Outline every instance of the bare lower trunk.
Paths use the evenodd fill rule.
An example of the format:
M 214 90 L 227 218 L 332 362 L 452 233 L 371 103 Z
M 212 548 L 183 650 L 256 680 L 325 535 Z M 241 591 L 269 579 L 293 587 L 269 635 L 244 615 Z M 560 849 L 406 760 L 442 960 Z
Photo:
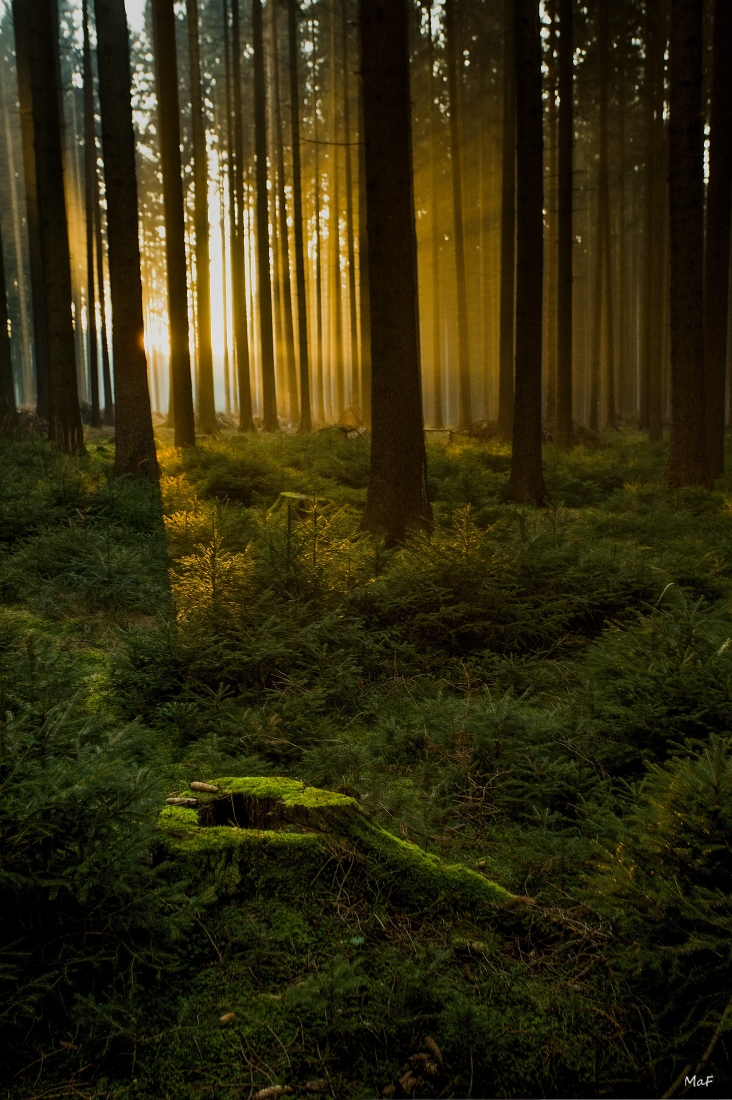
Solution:
M 444 400 L 442 378 L 443 369 L 441 344 L 440 271 L 440 239 L 437 152 L 437 136 L 438 114 L 436 106 L 436 93 L 434 73 L 434 40 L 430 24 L 429 35 L 429 56 L 430 80 L 429 143 L 431 198 L 431 215 L 432 301 L 432 375 L 433 423 L 435 428 L 444 428 L 443 412 Z
M 290 261 L 289 229 L 287 216 L 284 141 L 281 111 L 279 52 L 276 3 L 272 3 L 270 10 L 272 45 L 273 109 L 277 163 L 277 176 L 282 295 L 285 350 L 286 356 L 288 408 L 290 420 L 295 424 L 299 418 L 299 408 L 297 388 L 297 366 L 296 361 Z
M 329 275 L 330 281 L 329 307 L 332 324 L 330 346 L 331 350 L 335 400 L 335 419 L 340 420 L 345 408 L 345 374 L 343 332 L 341 266 L 340 233 L 340 169 L 338 156 L 340 141 L 338 121 L 337 72 L 337 42 L 335 10 L 331 11 L 331 127 L 329 156 L 330 166 L 329 218 L 328 225 L 330 261 Z
M 141 270 L 138 237 L 138 210 L 134 138 L 130 92 L 130 66 L 127 22 L 123 0 L 95 0 L 103 151 L 107 184 L 107 216 L 110 284 L 113 322 L 112 339 L 115 373 L 115 403 L 116 473 L 155 479 L 158 469 L 153 431 L 145 352 Z M 111 394 L 106 394 L 109 363 L 105 362 L 105 411 L 111 412 Z M 98 246 L 101 283 L 101 236 L 99 232 Z M 102 308 L 104 349 L 106 353 L 106 330 Z
M 601 330 L 602 334 L 600 348 L 604 350 L 604 408 L 603 423 L 605 428 L 614 429 L 616 425 L 616 390 L 613 315 L 612 244 L 610 213 L 608 127 L 609 41 L 609 0 L 600 0 L 599 23 L 599 90 L 600 96 L 598 182 L 598 234 L 601 246 L 599 252 L 601 266 L 598 270 L 601 291 L 600 306 Z
M 265 431 L 277 431 L 279 427 L 275 381 L 274 343 L 268 215 L 266 111 L 266 94 L 261 0 L 253 0 L 252 21 L 254 60 L 254 116 L 256 171 L 256 231 L 261 362 L 263 401 L 263 427 Z
M 363 93 L 361 81 L 359 79 L 359 148 L 358 171 L 359 203 L 359 283 L 360 329 L 361 393 L 361 419 L 365 426 L 371 425 L 371 401 L 372 379 L 371 356 L 371 328 L 367 223 L 365 167 L 365 152 L 363 136 Z
M 389 545 L 401 540 L 412 528 L 425 528 L 432 519 L 427 493 L 426 458 L 422 415 L 417 284 L 417 260 L 412 169 L 411 108 L 407 32 L 407 0 L 360 0 L 367 212 L 372 330 L 372 441 L 369 483 L 362 524 L 365 529 L 383 533 Z
M 172 388 L 172 402 L 176 447 L 195 445 L 195 435 L 188 325 L 188 305 L 183 192 L 181 174 L 177 60 L 176 54 L 175 18 L 172 0 L 152 0 L 152 16 L 158 110 L 158 126 L 164 202 Z
M 191 104 L 191 125 L 194 165 L 194 202 L 196 281 L 198 384 L 197 388 L 199 425 L 200 431 L 211 434 L 217 430 L 214 390 L 213 361 L 211 339 L 210 266 L 208 200 L 208 162 L 202 100 L 198 31 L 198 0 L 186 0 L 187 25 L 189 49 Z
M 300 392 L 300 432 L 309 432 L 312 428 L 307 307 L 303 229 L 301 153 L 300 144 L 300 116 L 298 66 L 298 34 L 297 21 L 298 11 L 297 0 L 288 0 L 288 44 L 290 75 L 290 106 L 293 176 L 293 218 L 297 301 L 298 305 L 298 333 Z
M 228 151 L 232 285 L 232 307 L 239 404 L 239 431 L 254 431 L 251 385 L 251 373 L 247 305 L 247 288 L 245 246 L 245 219 L 243 185 L 243 137 L 239 0 L 231 0 L 231 56 L 229 69 L 229 45 L 227 0 L 223 4 L 225 28 L 224 36 L 228 109 L 233 131 Z
M 572 0 L 559 0 L 560 34 L 558 68 L 560 104 L 558 122 L 558 192 L 557 314 L 557 446 L 564 452 L 572 448 L 573 394 L 573 151 L 574 144 Z
M 32 403 L 33 383 L 32 356 L 30 334 L 30 324 L 24 267 L 24 253 L 21 229 L 21 220 L 17 178 L 15 168 L 15 158 L 6 91 L 4 73 L 0 69 L 0 95 L 2 96 L 7 159 L 11 194 L 14 246 L 18 286 L 18 293 L 23 351 L 23 401 L 27 404 Z
M 348 265 L 348 287 L 351 381 L 351 408 L 360 416 L 361 397 L 359 373 L 358 336 L 354 234 L 353 190 L 351 142 L 347 17 L 346 0 L 341 0 L 342 73 L 343 83 L 345 161 L 346 215 L 346 234 Z
M 89 370 L 91 414 L 91 426 L 101 427 L 95 290 L 94 239 L 94 222 L 96 158 L 95 125 L 93 91 L 93 81 L 88 21 L 88 0 L 83 1 L 83 55 L 85 202 L 86 235 L 87 347 Z
M 727 0 L 715 0 L 714 12 L 711 128 L 707 201 L 704 295 L 704 334 L 706 425 L 711 477 L 719 477 L 724 471 L 724 443 L 726 360 L 729 316 L 730 264 L 730 218 L 732 206 L 732 4 Z
M 459 428 L 468 428 L 472 421 L 472 410 L 469 353 L 467 288 L 464 241 L 462 160 L 462 146 L 460 135 L 458 80 L 462 80 L 462 71 L 458 75 L 457 66 L 458 52 L 462 62 L 462 51 L 459 47 L 456 21 L 455 0 L 445 0 L 445 25 L 450 111 L 450 137 L 453 195 L 453 223 L 457 309 L 457 335 Z
M 548 172 L 546 206 L 545 306 L 545 317 L 546 411 L 547 418 L 553 422 L 556 418 L 557 406 L 557 215 L 558 129 L 558 115 L 556 102 L 557 84 L 556 34 L 557 26 L 556 0 L 551 0 L 549 7 L 550 23 L 547 64 L 548 70 Z
M 78 401 L 75 338 L 72 316 L 72 290 L 68 227 L 63 178 L 62 128 L 57 14 L 53 0 L 36 0 L 28 9 L 28 46 L 33 118 L 33 133 L 40 244 L 45 303 L 46 337 L 49 357 L 48 420 L 48 438 L 68 454 L 84 453 L 84 438 Z
M 665 474 L 666 484 L 674 486 L 711 486 L 705 428 L 703 315 L 703 210 L 704 204 L 702 86 L 702 0 L 672 0 L 670 38 L 669 185 L 671 384 L 671 424 L 669 454 Z
M 11 431 L 15 425 L 17 412 L 16 407 L 12 360 L 9 336 L 5 271 L 3 261 L 2 236 L 0 228 L 0 433 Z
M 16 50 L 16 64 L 20 110 L 20 120 L 26 207 L 26 223 L 28 239 L 31 294 L 32 303 L 36 389 L 36 410 L 38 417 L 44 420 L 48 419 L 49 359 L 45 294 L 41 249 L 34 142 L 28 13 L 28 6 L 25 0 L 13 0 L 13 19 Z
M 503 105 L 501 244 L 500 289 L 499 377 L 498 432 L 503 442 L 510 442 L 512 437 L 514 397 L 515 287 L 516 180 L 515 63 L 515 42 L 513 0 L 504 0 Z
M 507 499 L 541 505 L 545 498 L 541 445 L 541 411 L 543 260 L 543 156 L 541 51 L 538 6 L 536 0 L 514 0 L 516 47 L 516 226 L 516 317 L 515 388 L 511 467 Z

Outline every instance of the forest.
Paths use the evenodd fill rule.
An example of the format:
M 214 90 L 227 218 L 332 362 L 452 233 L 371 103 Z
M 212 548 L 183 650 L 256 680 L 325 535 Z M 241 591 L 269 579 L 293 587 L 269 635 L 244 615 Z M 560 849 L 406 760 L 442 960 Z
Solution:
M 189 1100 L 730 1097 L 732 1086 L 732 2 L 719 0 L 0 0 L 0 709 L 0 1096 L 6 1100 Z

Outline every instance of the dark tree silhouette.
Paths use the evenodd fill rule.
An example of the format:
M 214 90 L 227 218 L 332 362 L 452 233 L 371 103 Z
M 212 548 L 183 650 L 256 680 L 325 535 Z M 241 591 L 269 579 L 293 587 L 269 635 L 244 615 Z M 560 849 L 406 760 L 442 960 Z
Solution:
M 714 8 L 709 175 L 707 194 L 704 291 L 704 338 L 706 425 L 711 477 L 719 477 L 724 471 L 724 439 L 726 362 L 728 327 L 730 254 L 730 224 L 732 209 L 732 4 L 727 0 L 715 0 Z
M 231 0 L 231 34 L 230 51 L 227 5 L 227 0 L 223 0 L 224 38 L 226 63 L 227 105 L 232 132 L 232 140 L 228 152 L 228 163 L 231 239 L 231 258 L 234 338 L 239 396 L 239 431 L 254 431 L 251 389 L 249 337 L 248 328 L 244 241 L 243 139 L 240 24 L 239 0 Z
M 301 166 L 298 61 L 298 21 L 299 10 L 297 0 L 287 0 L 288 26 L 289 84 L 292 150 L 293 194 L 293 218 L 297 301 L 298 305 L 298 338 L 300 389 L 300 432 L 309 432 L 312 428 L 310 389 L 307 305 L 304 252 L 302 194 L 302 170 Z
M 20 111 L 21 140 L 26 206 L 26 221 L 29 255 L 30 284 L 32 304 L 36 393 L 36 411 L 39 418 L 45 421 L 48 417 L 49 385 L 49 369 L 45 291 L 41 250 L 34 142 L 28 16 L 27 0 L 13 0 L 13 21 L 16 50 L 16 65 Z
M 68 454 L 84 453 L 84 439 L 77 390 L 75 337 L 72 316 L 72 291 L 67 215 L 65 202 L 62 139 L 60 64 L 58 53 L 58 23 L 55 0 L 36 0 L 27 6 L 28 31 L 27 40 L 32 106 L 35 171 L 41 259 L 45 302 L 46 335 L 49 358 L 48 436 L 51 441 Z
M 458 79 L 462 80 L 462 64 L 460 75 L 457 70 L 458 52 L 462 62 L 462 50 L 458 38 L 458 26 L 454 0 L 445 0 L 445 26 L 449 99 L 451 164 L 452 168 L 454 253 L 457 303 L 457 368 L 459 420 L 459 428 L 468 428 L 472 421 L 471 389 L 469 355 L 468 311 L 463 212 L 462 146 L 460 128 L 460 98 L 458 88 Z
M 116 473 L 151 478 L 159 476 L 152 422 L 145 353 L 138 229 L 138 206 L 130 83 L 129 43 L 124 0 L 95 0 L 100 102 L 102 125 L 102 147 L 107 185 L 107 224 L 112 315 L 112 348 L 114 358 Z M 100 234 L 97 247 L 101 250 Z
M 12 359 L 8 325 L 7 301 L 5 271 L 3 257 L 2 229 L 0 224 L 0 432 L 11 430 L 15 426 L 17 411 L 16 406 Z
M 96 321 L 95 266 L 94 261 L 96 189 L 96 151 L 92 61 L 89 33 L 88 0 L 83 0 L 82 20 L 83 24 L 84 144 L 86 249 L 87 321 L 87 335 L 91 414 L 91 426 L 97 427 L 101 426 L 99 383 L 97 328 Z
M 516 98 L 516 316 L 514 408 L 511 467 L 507 498 L 519 502 L 543 503 L 545 496 L 541 448 L 542 297 L 543 293 L 543 158 L 541 49 L 538 0 L 514 0 L 515 24 Z
M 559 109 L 558 122 L 558 234 L 557 281 L 557 447 L 566 451 L 572 448 L 573 395 L 573 219 L 574 90 L 573 85 L 573 0 L 559 0 L 560 36 L 558 54 Z
M 516 185 L 516 128 L 515 111 L 516 105 L 515 38 L 513 0 L 504 0 L 503 98 L 501 190 L 502 195 L 501 214 L 500 305 L 498 432 L 503 442 L 510 442 L 512 437 L 514 394 L 515 284 Z
M 411 528 L 427 527 L 431 520 L 431 510 L 427 494 L 426 461 L 421 398 L 416 244 L 412 168 L 411 113 L 407 29 L 407 0 L 360 0 L 363 102 L 372 361 L 372 441 L 370 475 L 362 527 L 384 534 L 388 544 L 399 542 Z
M 268 210 L 267 169 L 266 102 L 262 13 L 261 0 L 253 0 L 252 13 L 252 33 L 254 57 L 254 115 L 256 174 L 256 225 L 257 259 L 263 402 L 263 427 L 265 431 L 277 431 L 279 427 L 275 381 L 274 344 Z
M 299 417 L 293 307 L 290 262 L 290 236 L 287 213 L 286 178 L 280 80 L 280 52 L 276 0 L 270 5 L 271 49 L 272 118 L 277 172 L 277 219 L 279 243 L 282 311 L 282 325 L 284 332 L 287 390 L 287 404 L 289 416 L 292 422 L 297 422 Z
M 191 126 L 193 153 L 195 246 L 196 264 L 196 302 L 197 332 L 196 336 L 199 428 L 203 433 L 212 434 L 217 430 L 214 391 L 213 364 L 211 340 L 210 263 L 208 201 L 208 161 L 202 101 L 197 0 L 186 0 L 186 8 L 189 54 L 191 98 Z
M 670 29 L 669 150 L 670 333 L 671 341 L 671 420 L 669 454 L 665 474 L 665 482 L 671 486 L 711 486 L 705 428 L 703 315 L 704 192 L 702 92 L 703 0 L 672 0 Z
M 174 9 L 172 0 L 152 0 L 152 19 L 158 113 L 158 127 L 163 185 L 172 389 L 172 405 L 176 447 L 195 445 L 195 425 L 193 405 L 188 325 L 188 306 L 183 195 L 181 173 L 177 59 Z

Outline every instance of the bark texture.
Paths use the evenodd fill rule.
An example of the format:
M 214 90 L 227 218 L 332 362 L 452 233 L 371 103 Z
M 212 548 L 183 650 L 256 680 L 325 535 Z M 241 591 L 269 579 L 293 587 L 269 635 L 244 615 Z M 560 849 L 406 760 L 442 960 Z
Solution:
M 266 432 L 279 430 L 275 382 L 274 342 L 268 210 L 267 170 L 266 101 L 263 35 L 263 21 L 261 0 L 253 0 L 252 11 L 252 27 L 254 58 L 254 117 L 256 172 L 256 230 L 263 406 L 263 427 Z
M 8 326 L 8 316 L 5 272 L 3 258 L 2 230 L 0 225 L 0 433 L 12 430 L 16 420 L 16 409 L 12 359 Z
M 450 120 L 450 140 L 453 190 L 453 224 L 455 271 L 457 303 L 457 364 L 459 427 L 466 430 L 472 421 L 471 382 L 470 378 L 467 288 L 463 211 L 462 146 L 460 130 L 459 97 L 458 85 L 462 78 L 462 69 L 458 75 L 457 62 L 458 53 L 462 63 L 462 52 L 458 40 L 458 28 L 454 0 L 445 0 L 445 24 Z
M 514 394 L 515 282 L 516 186 L 516 97 L 515 38 L 513 0 L 504 0 L 503 101 L 502 179 L 500 289 L 499 372 L 498 432 L 503 442 L 510 442 L 512 437 Z
M 152 422 L 145 351 L 138 225 L 138 208 L 131 98 L 129 43 L 124 0 L 95 0 L 103 156 L 107 182 L 107 219 L 110 285 L 112 312 L 112 347 L 114 360 L 116 473 L 151 478 L 159 476 Z
M 308 334 L 307 302 L 304 252 L 300 134 L 298 61 L 298 21 L 299 10 L 297 0 L 288 0 L 288 36 L 290 95 L 293 179 L 293 218 L 298 324 L 298 340 L 300 387 L 300 432 L 309 432 L 312 428 Z
M 13 17 L 20 116 L 21 138 L 25 194 L 33 325 L 34 358 L 36 389 L 36 413 L 41 420 L 48 420 L 49 361 L 46 322 L 45 288 L 41 250 L 34 142 L 28 15 L 27 0 L 13 0 Z
M 670 444 L 664 481 L 671 486 L 711 486 L 705 427 L 703 312 L 704 185 L 703 168 L 702 57 L 703 8 L 702 0 L 672 0 L 670 31 L 669 191 L 671 415 Z
M 36 0 L 27 6 L 29 62 L 33 123 L 33 136 L 41 260 L 45 303 L 46 338 L 49 357 L 48 420 L 48 437 L 66 454 L 84 453 L 84 439 L 77 392 L 75 336 L 72 317 L 72 290 L 67 215 L 64 190 L 60 74 L 58 51 L 58 21 L 54 0 Z
M 730 222 L 732 211 L 732 4 L 727 0 L 715 0 L 714 12 L 709 173 L 707 198 L 704 291 L 704 335 L 706 426 L 711 477 L 719 477 L 724 471 L 725 385 L 728 325 L 730 259 Z
M 96 150 L 92 63 L 89 35 L 88 0 L 84 0 L 83 5 L 84 156 L 86 245 L 87 325 L 87 347 L 91 412 L 91 426 L 101 427 L 96 310 L 94 251 L 95 234 L 94 230 L 96 195 L 95 179 L 96 175 Z
M 557 445 L 564 452 L 572 448 L 573 402 L 573 165 L 574 139 L 573 28 L 572 0 L 559 0 L 560 36 L 558 54 L 559 109 L 558 116 L 558 232 L 557 277 Z
M 541 445 L 542 304 L 543 294 L 543 155 L 541 51 L 538 0 L 514 0 L 516 81 L 516 318 L 514 408 L 511 467 L 507 499 L 541 505 L 545 498 Z
M 410 529 L 428 527 L 432 516 L 427 494 L 426 457 L 422 413 L 417 284 L 417 260 L 413 194 L 411 116 L 407 29 L 407 0 L 360 0 L 363 98 L 372 363 L 372 440 L 370 478 L 362 524 L 365 529 L 383 533 L 389 545 L 402 540 Z
M 191 100 L 191 127 L 193 150 L 194 204 L 196 272 L 197 362 L 199 430 L 211 434 L 217 431 L 214 391 L 213 362 L 211 336 L 210 266 L 208 198 L 208 159 L 202 100 L 198 27 L 198 0 L 186 0 L 186 7 L 189 53 Z
M 175 20 L 173 0 L 152 0 L 153 43 L 158 104 L 158 128 L 163 185 L 172 389 L 172 403 L 175 447 L 195 445 L 195 432 L 188 325 L 188 302 L 183 191 L 182 187 L 180 149 L 180 132 Z

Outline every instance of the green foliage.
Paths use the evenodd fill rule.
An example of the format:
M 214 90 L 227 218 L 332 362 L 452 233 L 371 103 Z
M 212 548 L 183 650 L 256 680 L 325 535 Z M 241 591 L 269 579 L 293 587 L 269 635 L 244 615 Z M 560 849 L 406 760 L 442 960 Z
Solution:
M 564 455 L 545 449 L 551 506 L 540 513 L 503 504 L 509 452 L 495 441 L 428 444 L 435 530 L 392 552 L 357 528 L 368 472 L 368 440 L 333 430 L 309 436 L 226 434 L 186 451 L 161 450 L 162 492 L 111 477 L 112 448 L 100 437 L 83 459 L 66 459 L 34 440 L 0 444 L 0 693 L 3 729 L 0 823 L 3 864 L 3 1005 L 18 1039 L 16 1068 L 44 1055 L 44 1085 L 22 1076 L 6 1087 L 14 1099 L 83 1076 L 88 1096 L 240 1096 L 241 1089 L 325 1078 L 332 1095 L 375 1096 L 427 1056 L 430 1036 L 444 1053 L 444 1069 L 418 1086 L 429 1095 L 592 1095 L 622 1080 L 633 1095 L 662 1093 L 684 1063 L 700 1057 L 729 996 L 727 741 L 730 728 L 732 509 L 724 490 L 668 492 L 658 486 L 665 450 L 630 433 Z M 165 861 L 156 824 L 164 796 L 212 774 L 270 783 L 278 776 L 338 792 L 370 814 L 368 830 L 389 830 L 389 852 L 366 852 L 364 836 L 326 850 L 308 834 L 278 833 L 248 853 L 243 876 L 222 849 L 211 880 L 227 887 L 204 895 L 200 859 Z M 426 899 L 423 913 L 407 887 L 414 858 L 466 868 L 538 904 L 490 916 Z M 165 813 L 183 845 L 191 811 L 170 805 Z M 724 1035 L 715 1054 L 720 1081 L 729 1070 Z M 394 875 L 397 854 L 412 863 Z
M 149 980 L 174 964 L 173 946 L 187 903 L 176 887 L 166 882 L 164 867 L 153 867 L 149 859 L 161 784 L 139 762 L 150 751 L 139 729 L 111 730 L 91 714 L 83 688 L 84 666 L 55 642 L 5 615 L 0 689 L 0 894 L 0 1019 L 7 1039 L 32 1036 L 40 1044 L 76 1025 L 98 1049 L 120 1038 L 134 1012 L 134 1002 Z M 110 1014 L 117 1021 L 110 1031 Z
M 622 949 L 614 952 L 615 965 L 623 968 L 668 1043 L 669 1053 L 685 1059 L 684 1052 L 695 1051 L 697 1061 L 719 1022 L 732 990 L 732 862 L 729 855 L 732 832 L 732 760 L 729 737 L 714 736 L 662 765 L 654 765 L 635 793 L 634 804 L 616 826 L 613 846 L 604 852 L 599 874 L 591 883 L 592 902 L 606 910 L 616 926 Z

